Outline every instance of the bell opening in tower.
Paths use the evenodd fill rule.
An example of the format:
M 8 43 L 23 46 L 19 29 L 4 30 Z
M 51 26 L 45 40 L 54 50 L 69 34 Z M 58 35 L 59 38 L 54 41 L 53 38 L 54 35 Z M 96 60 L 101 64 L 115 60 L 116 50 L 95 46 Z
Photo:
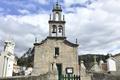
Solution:
M 56 16 L 55 21 L 59 21 L 59 13 L 56 13 L 55 16 Z
M 61 6 L 59 5 L 59 3 L 57 3 L 53 8 L 53 10 L 52 10 L 52 15 L 50 15 L 50 20 L 49 20 L 49 37 L 65 37 L 65 21 L 64 21 L 64 16 L 62 17 L 62 9 Z M 59 6 L 59 7 L 58 6 Z M 63 19 L 62 19 L 63 18 Z

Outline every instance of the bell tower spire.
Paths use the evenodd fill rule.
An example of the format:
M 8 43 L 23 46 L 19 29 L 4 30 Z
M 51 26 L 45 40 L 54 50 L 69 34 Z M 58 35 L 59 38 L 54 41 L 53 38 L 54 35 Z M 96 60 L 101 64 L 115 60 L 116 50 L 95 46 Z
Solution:
M 62 17 L 62 10 L 61 6 L 58 1 L 54 4 L 52 11 L 52 14 L 50 14 L 50 20 L 48 21 L 49 25 L 49 37 L 65 37 L 65 23 L 64 14 Z

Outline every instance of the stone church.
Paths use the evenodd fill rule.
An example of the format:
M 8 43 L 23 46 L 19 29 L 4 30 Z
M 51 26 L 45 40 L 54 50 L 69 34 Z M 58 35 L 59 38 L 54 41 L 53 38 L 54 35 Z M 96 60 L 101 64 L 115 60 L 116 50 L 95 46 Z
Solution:
M 77 74 L 75 75 L 79 74 L 78 59 L 78 54 L 77 56 L 78 51 L 77 53 L 78 47 L 79 45 L 76 43 L 69 42 L 66 38 L 65 33 L 65 24 L 66 22 L 64 18 L 64 15 L 62 15 L 62 9 L 58 2 L 54 5 L 54 6 L 52 10 L 52 15 L 50 15 L 50 20 L 48 21 L 49 25 L 49 36 L 47 36 L 47 38 L 40 42 L 38 42 L 34 43 L 34 62 L 33 73 L 31 74 L 36 75 L 45 74 L 50 71 L 55 70 L 56 70 L 58 75 L 70 73 L 71 74 Z M 57 69 L 54 69 L 55 68 Z

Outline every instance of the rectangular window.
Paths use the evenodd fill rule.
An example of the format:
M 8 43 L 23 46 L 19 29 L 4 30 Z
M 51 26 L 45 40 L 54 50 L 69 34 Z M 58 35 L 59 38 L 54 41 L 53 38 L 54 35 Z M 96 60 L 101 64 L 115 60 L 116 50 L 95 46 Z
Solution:
M 59 54 L 59 47 L 55 47 L 55 56 L 58 56 Z

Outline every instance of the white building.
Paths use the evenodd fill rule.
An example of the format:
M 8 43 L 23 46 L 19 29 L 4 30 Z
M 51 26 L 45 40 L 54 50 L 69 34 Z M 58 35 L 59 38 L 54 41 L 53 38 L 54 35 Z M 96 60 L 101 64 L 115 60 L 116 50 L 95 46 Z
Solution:
M 12 76 L 13 70 L 13 65 L 15 60 L 14 51 L 15 43 L 11 40 L 7 40 L 5 41 L 4 50 L 1 52 L 0 57 L 0 77 L 8 77 Z
M 114 58 L 110 56 L 107 60 L 107 62 L 108 72 L 115 71 L 117 71 L 116 66 L 116 62 Z

